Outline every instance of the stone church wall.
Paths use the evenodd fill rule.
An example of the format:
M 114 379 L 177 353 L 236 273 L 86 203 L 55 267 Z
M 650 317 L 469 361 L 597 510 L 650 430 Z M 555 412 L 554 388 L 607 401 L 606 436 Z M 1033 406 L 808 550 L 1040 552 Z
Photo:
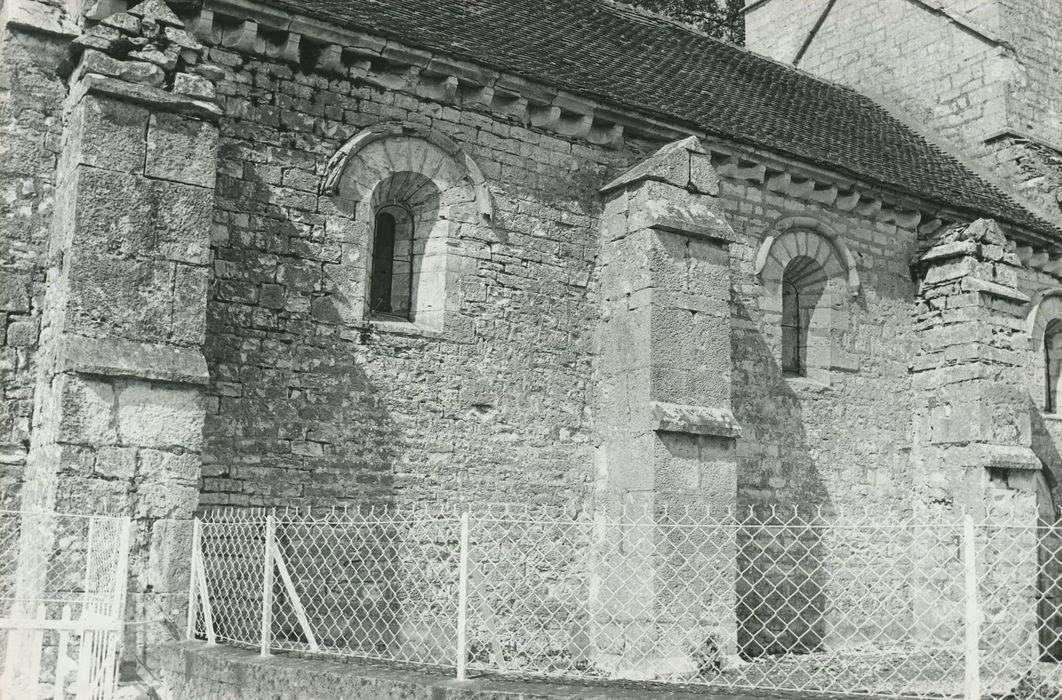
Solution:
M 775 503 L 827 509 L 866 505 L 899 506 L 910 494 L 911 476 L 904 444 L 908 444 L 911 421 L 907 368 L 911 350 L 912 320 L 910 310 L 915 290 L 906 263 L 915 248 L 915 232 L 896 225 L 812 205 L 776 194 L 763 187 L 724 181 L 722 193 L 731 224 L 743 240 L 732 248 L 735 283 L 733 347 L 735 414 L 743 431 L 738 447 L 741 459 L 739 474 L 740 503 L 750 505 Z M 778 219 L 797 214 L 818 218 L 838 233 L 857 259 L 862 286 L 859 296 L 837 298 L 828 385 L 807 379 L 782 377 L 777 357 L 764 341 L 763 285 L 754 273 L 754 259 L 761 242 Z
M 446 500 L 471 496 L 478 500 L 576 502 L 590 495 L 592 454 L 589 443 L 592 334 L 595 320 L 593 264 L 598 253 L 598 189 L 617 169 L 640 158 L 638 144 L 617 152 L 555 138 L 474 113 L 294 71 L 289 67 L 212 48 L 212 58 L 229 73 L 218 89 L 232 118 L 223 121 L 214 235 L 215 275 L 209 312 L 207 355 L 213 380 L 208 418 L 202 505 L 317 505 L 363 500 Z M 905 393 L 912 285 L 905 263 L 913 249 L 914 232 L 893 225 L 788 199 L 769 190 L 725 180 L 721 201 L 742 242 L 732 248 L 735 283 L 734 387 L 737 418 L 743 429 L 739 475 L 742 502 L 804 504 L 899 503 L 911 484 L 906 454 L 894 447 L 910 428 L 909 407 L 894 397 Z M 334 232 L 334 202 L 317 195 L 324 163 L 347 137 L 364 127 L 397 119 L 439 128 L 463 146 L 482 168 L 495 199 L 495 229 L 502 243 L 485 252 L 474 277 L 463 281 L 465 331 L 421 334 L 340 323 L 322 302 L 337 291 L 332 274 L 343 252 Z M 760 332 L 762 287 L 751 270 L 757 247 L 774 221 L 797 213 L 821 216 L 853 249 L 868 283 L 860 298 L 843 300 L 830 386 L 783 377 Z
M 887 0 L 883 3 L 839 3 L 830 13 L 797 66 L 819 76 L 894 99 L 918 121 L 930 125 L 940 134 L 956 143 L 975 140 L 1006 125 L 1006 82 L 1017 67 L 1009 56 L 1000 53 L 996 45 L 970 33 L 952 30 L 946 17 L 934 15 L 909 0 Z M 926 95 L 933 95 L 932 103 L 927 102 Z
M 598 192 L 608 170 L 633 156 L 541 134 L 471 111 L 460 111 L 400 94 L 300 72 L 287 66 L 212 48 L 211 56 L 227 73 L 217 88 L 229 118 L 223 120 L 213 246 L 215 275 L 209 307 L 207 354 L 212 380 L 207 422 L 202 506 L 320 505 L 362 500 L 450 500 L 579 502 L 589 493 L 592 457 L 588 440 L 592 332 L 595 316 L 593 267 L 598 248 Z M 461 280 L 462 307 L 442 333 L 417 333 L 341 322 L 327 300 L 343 292 L 336 281 L 344 251 L 337 231 L 345 224 L 332 198 L 317 195 L 326 161 L 346 139 L 363 128 L 389 121 L 406 121 L 440 130 L 463 147 L 482 169 L 494 199 L 493 243 L 466 240 L 458 243 L 478 259 L 474 273 Z
M 757 520 L 792 524 L 754 542 L 743 542 L 739 550 L 739 645 L 748 654 L 834 647 L 837 641 L 813 611 L 822 604 L 840 612 L 859 603 L 846 599 L 847 592 L 863 590 L 866 581 L 846 581 L 842 572 L 876 572 L 884 582 L 900 570 L 874 546 L 857 547 L 837 532 L 807 528 L 843 514 L 853 521 L 886 519 L 890 509 L 898 513 L 909 507 L 915 482 L 910 455 L 912 412 L 908 366 L 913 344 L 912 307 L 915 289 L 906 264 L 915 247 L 914 230 L 788 198 L 758 186 L 724 180 L 720 193 L 740 242 L 731 246 L 734 273 L 733 350 L 734 414 L 743 431 L 738 443 L 738 509 L 755 509 Z M 855 257 L 862 285 L 859 295 L 836 297 L 828 384 L 805 378 L 783 376 L 772 337 L 764 285 L 753 269 L 760 243 L 780 218 L 796 215 L 816 218 L 836 231 Z M 858 638 L 858 630 L 832 627 L 832 633 L 849 640 Z M 867 633 L 873 636 L 876 624 L 887 625 L 887 620 L 866 620 Z M 782 507 L 775 519 L 766 514 L 771 506 Z M 831 560 L 843 552 L 844 564 Z

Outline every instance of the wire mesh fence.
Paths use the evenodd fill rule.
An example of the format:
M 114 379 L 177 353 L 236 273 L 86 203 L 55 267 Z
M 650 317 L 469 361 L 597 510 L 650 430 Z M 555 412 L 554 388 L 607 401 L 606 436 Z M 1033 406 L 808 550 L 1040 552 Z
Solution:
M 1062 524 L 979 522 L 950 513 L 842 514 L 774 508 L 727 511 L 627 507 L 607 511 L 570 513 L 483 507 L 463 512 L 379 509 L 320 513 L 221 512 L 201 521 L 191 635 L 276 652 L 293 652 L 417 663 L 477 672 L 587 680 L 640 680 L 726 687 L 914 697 L 1062 698 Z
M 114 694 L 125 599 L 130 525 L 128 518 L 32 512 L 0 511 L 0 688 L 11 697 L 39 697 L 105 700 Z
M 200 523 L 202 582 L 209 595 L 212 632 L 218 641 L 271 649 L 437 665 L 456 665 L 456 636 L 459 518 L 453 513 L 373 509 L 362 511 L 330 512 L 317 516 L 289 511 L 272 517 L 259 513 L 229 513 Z M 206 636 L 205 606 L 195 607 L 194 630 Z

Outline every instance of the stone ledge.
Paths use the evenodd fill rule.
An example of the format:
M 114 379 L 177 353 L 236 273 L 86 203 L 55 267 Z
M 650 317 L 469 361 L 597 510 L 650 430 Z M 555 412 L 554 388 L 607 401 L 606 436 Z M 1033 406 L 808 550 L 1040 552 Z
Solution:
M 922 263 L 947 259 L 956 257 L 973 256 L 977 251 L 977 246 L 975 242 L 971 241 L 953 241 L 953 242 L 937 245 L 931 248 L 917 259 Z
M 682 206 L 660 199 L 651 199 L 632 214 L 628 222 L 628 230 L 633 231 L 641 229 L 655 229 L 695 238 L 701 238 L 727 244 L 736 241 L 736 235 L 732 228 L 721 218 L 706 207 L 696 204 Z
M 2 24 L 30 31 L 53 35 L 70 41 L 79 34 L 79 28 L 73 16 L 59 8 L 36 2 L 9 2 L 6 9 L 8 14 L 5 18 L 6 22 L 0 24 L 0 31 L 4 28 Z
M 442 700 L 692 700 L 697 698 L 723 700 L 812 700 L 812 696 L 776 691 L 770 693 L 736 692 L 704 687 L 650 684 L 631 682 L 598 683 L 521 681 L 473 672 L 470 680 L 457 682 L 447 670 L 418 668 L 351 659 L 343 662 L 278 655 L 263 657 L 250 650 L 223 646 L 207 646 L 203 641 L 165 643 L 158 650 L 166 684 L 174 700 L 196 700 L 207 697 L 217 700 L 270 700 L 274 698 L 341 697 L 353 700 L 407 700 L 414 698 Z
M 1043 469 L 1043 464 L 1030 447 L 993 444 L 971 444 L 954 449 L 955 458 L 966 467 L 975 467 L 1005 469 L 1025 471 L 1039 471 Z
M 729 438 L 736 438 L 741 436 L 741 428 L 729 409 L 723 409 L 655 401 L 651 401 L 650 406 L 651 429 L 658 432 L 668 432 Z
M 181 384 L 204 385 L 209 381 L 209 374 L 203 354 L 198 348 L 184 348 L 173 346 L 158 345 L 123 339 L 98 339 L 75 335 L 64 334 L 59 341 L 59 371 L 116 377 L 127 377 Z
M 966 277 L 962 282 L 963 290 L 979 292 L 1023 304 L 1030 302 L 1030 297 L 1017 289 L 997 283 L 970 277 Z
M 133 83 L 95 73 L 86 73 L 76 84 L 70 95 L 69 104 L 75 105 L 88 93 L 103 94 L 117 99 L 141 104 L 174 113 L 214 122 L 220 120 L 222 112 L 218 105 L 210 101 L 173 94 L 145 84 Z

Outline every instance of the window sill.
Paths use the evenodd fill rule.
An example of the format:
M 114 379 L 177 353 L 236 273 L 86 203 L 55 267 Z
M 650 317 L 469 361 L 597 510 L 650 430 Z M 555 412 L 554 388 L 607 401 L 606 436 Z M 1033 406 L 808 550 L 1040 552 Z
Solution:
M 830 390 L 830 385 L 804 376 L 783 374 L 783 378 L 792 389 L 810 392 L 826 392 Z
M 421 326 L 412 321 L 395 317 L 371 317 L 368 321 L 368 326 L 372 330 L 391 334 L 435 338 L 442 337 L 442 331 Z
M 1045 420 L 1052 422 L 1057 422 L 1062 423 L 1062 413 L 1045 413 L 1041 408 L 1041 417 Z

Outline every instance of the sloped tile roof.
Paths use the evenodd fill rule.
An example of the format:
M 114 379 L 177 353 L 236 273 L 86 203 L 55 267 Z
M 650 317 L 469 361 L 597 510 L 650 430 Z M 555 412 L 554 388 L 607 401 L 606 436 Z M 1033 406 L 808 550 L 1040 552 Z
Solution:
M 478 63 L 573 92 L 625 106 L 675 122 L 696 126 L 708 133 L 766 147 L 833 170 L 866 179 L 936 203 L 981 214 L 1026 227 L 1051 238 L 1062 239 L 1062 232 L 1019 204 L 890 115 L 883 107 L 861 94 L 660 19 L 597 0 L 265 0 L 268 4 Z

